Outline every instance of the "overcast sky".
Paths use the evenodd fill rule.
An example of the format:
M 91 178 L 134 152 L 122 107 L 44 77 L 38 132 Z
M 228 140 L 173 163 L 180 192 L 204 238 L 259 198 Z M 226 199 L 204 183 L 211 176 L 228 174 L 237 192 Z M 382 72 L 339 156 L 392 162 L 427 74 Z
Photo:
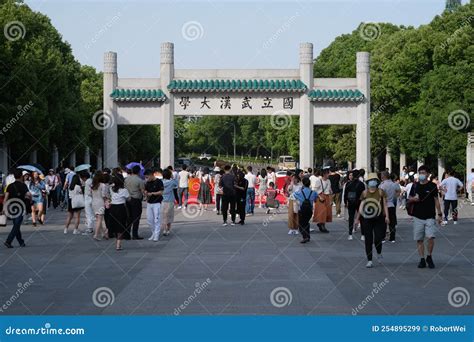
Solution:
M 160 42 L 170 41 L 175 43 L 175 67 L 180 68 L 298 68 L 298 47 L 300 42 L 313 42 L 316 56 L 338 35 L 351 32 L 362 22 L 390 22 L 396 24 L 417 26 L 428 23 L 444 10 L 445 0 L 348 0 L 314 1 L 219 1 L 215 0 L 199 1 L 92 1 L 26 0 L 28 5 L 50 17 L 53 24 L 72 46 L 74 54 L 81 63 L 91 65 L 102 71 L 104 51 L 114 51 L 118 53 L 119 77 L 159 77 Z

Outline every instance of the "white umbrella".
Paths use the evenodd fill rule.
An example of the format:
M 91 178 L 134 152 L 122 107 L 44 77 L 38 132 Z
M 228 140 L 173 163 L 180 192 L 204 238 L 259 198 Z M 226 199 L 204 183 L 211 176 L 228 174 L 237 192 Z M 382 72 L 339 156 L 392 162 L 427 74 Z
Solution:
M 74 172 L 78 172 L 86 170 L 87 170 L 92 166 L 89 164 L 82 164 L 80 165 L 75 167 Z

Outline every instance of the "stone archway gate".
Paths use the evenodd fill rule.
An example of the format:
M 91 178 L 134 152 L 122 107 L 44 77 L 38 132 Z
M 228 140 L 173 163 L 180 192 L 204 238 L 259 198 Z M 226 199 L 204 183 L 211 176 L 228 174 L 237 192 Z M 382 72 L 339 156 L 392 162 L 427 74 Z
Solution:
M 370 57 L 368 52 L 357 52 L 356 78 L 313 78 L 313 43 L 300 43 L 299 54 L 299 69 L 174 69 L 174 43 L 166 42 L 161 45 L 160 78 L 119 78 L 117 72 L 117 53 L 107 51 L 104 56 L 104 94 L 103 113 L 106 123 L 104 131 L 104 163 L 106 167 L 116 167 L 118 163 L 117 151 L 118 147 L 117 125 L 140 125 L 147 124 L 160 125 L 160 158 L 162 167 L 174 164 L 174 115 L 272 115 L 276 116 L 289 115 L 299 115 L 300 133 L 300 167 L 305 168 L 312 167 L 314 162 L 313 151 L 313 137 L 314 125 L 356 125 L 356 167 L 370 170 Z

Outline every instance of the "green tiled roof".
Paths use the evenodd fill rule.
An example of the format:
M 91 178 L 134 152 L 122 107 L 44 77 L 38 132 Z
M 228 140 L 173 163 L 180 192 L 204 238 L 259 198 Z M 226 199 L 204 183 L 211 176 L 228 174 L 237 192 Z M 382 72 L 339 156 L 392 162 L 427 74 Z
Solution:
M 364 100 L 364 96 L 359 90 L 355 89 L 348 89 L 340 90 L 342 89 L 324 90 L 314 89 L 309 92 L 308 96 L 310 99 L 310 101 L 348 101 L 359 102 Z
M 114 89 L 110 95 L 114 101 L 155 101 L 162 102 L 166 100 L 166 96 L 161 89 Z
M 301 80 L 259 80 L 255 79 L 251 80 L 228 80 L 173 80 L 168 86 L 169 92 L 184 92 L 223 91 L 262 91 L 289 92 L 287 91 L 296 92 L 302 92 L 306 91 L 307 87 Z

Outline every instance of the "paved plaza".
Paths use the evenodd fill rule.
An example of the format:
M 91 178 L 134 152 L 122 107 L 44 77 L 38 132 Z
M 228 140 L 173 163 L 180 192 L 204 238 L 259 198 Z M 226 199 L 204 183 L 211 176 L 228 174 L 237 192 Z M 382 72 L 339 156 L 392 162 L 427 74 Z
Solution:
M 299 244 L 300 236 L 287 236 L 286 211 L 268 215 L 261 209 L 256 209 L 256 215 L 248 218 L 245 226 L 221 227 L 221 218 L 211 211 L 206 211 L 194 218 L 186 217 L 178 210 L 172 234 L 156 243 L 148 241 L 125 241 L 124 250 L 116 252 L 113 241 L 94 241 L 91 236 L 63 234 L 64 212 L 50 209 L 46 225 L 35 229 L 30 225 L 24 226 L 27 248 L 0 249 L 0 302 L 5 305 L 1 314 L 70 315 L 98 315 L 102 314 L 125 315 L 216 315 L 267 314 L 276 315 L 379 314 L 384 315 L 437 314 L 464 315 L 473 313 L 472 304 L 459 307 L 450 304 L 447 293 L 459 286 L 472 293 L 474 248 L 473 238 L 474 218 L 474 207 L 464 204 L 460 208 L 460 223 L 456 226 L 451 223 L 441 230 L 434 253 L 435 269 L 417 269 L 418 257 L 412 235 L 410 219 L 399 209 L 398 241 L 394 244 L 384 244 L 384 263 L 372 269 L 366 269 L 363 243 L 358 232 L 354 241 L 347 241 L 346 220 L 339 218 L 327 226 L 331 234 L 313 233 L 311 242 L 305 245 Z M 148 237 L 149 231 L 144 214 L 141 221 L 141 235 Z M 1 240 L 6 238 L 7 228 L 0 228 Z M 24 290 L 14 300 L 10 300 L 20 287 Z

